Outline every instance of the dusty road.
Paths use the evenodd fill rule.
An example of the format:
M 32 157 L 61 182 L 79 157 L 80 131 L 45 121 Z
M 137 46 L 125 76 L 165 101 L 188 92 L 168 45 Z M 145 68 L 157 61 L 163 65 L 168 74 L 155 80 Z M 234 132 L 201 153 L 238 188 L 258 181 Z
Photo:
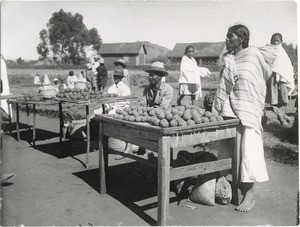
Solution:
M 58 144 L 58 120 L 43 117 L 39 117 L 37 123 L 38 130 L 37 134 L 38 140 L 36 148 L 32 148 L 28 142 L 31 136 L 31 132 L 23 131 L 21 135 L 21 141 L 17 142 L 15 132 L 12 137 L 4 134 L 3 141 L 2 160 L 5 172 L 15 172 L 17 175 L 12 184 L 2 187 L 2 226 L 13 225 L 69 225 L 73 226 L 84 225 L 156 225 L 157 211 L 156 203 L 157 199 L 156 184 L 147 180 L 147 171 L 142 165 L 127 159 L 120 161 L 114 161 L 114 155 L 110 155 L 110 180 L 108 184 L 108 194 L 102 195 L 98 193 L 98 153 L 93 151 L 90 155 L 91 165 L 87 170 L 82 163 L 85 161 L 85 152 L 78 146 L 73 146 L 66 141 L 61 151 Z M 298 167 L 267 160 L 267 166 L 270 180 L 264 183 L 256 184 L 256 205 L 250 213 L 241 213 L 234 211 L 234 205 L 222 206 L 217 204 L 211 207 L 189 203 L 182 201 L 178 207 L 176 201 L 170 204 L 169 225 L 195 225 L 199 226 L 216 225 L 287 225 L 292 226 L 298 223 L 297 205 L 298 187 Z M 21 113 L 21 122 L 26 123 L 25 115 Z M 188 208 L 186 204 L 193 205 L 195 209 Z M 171 198 L 176 196 L 171 192 Z

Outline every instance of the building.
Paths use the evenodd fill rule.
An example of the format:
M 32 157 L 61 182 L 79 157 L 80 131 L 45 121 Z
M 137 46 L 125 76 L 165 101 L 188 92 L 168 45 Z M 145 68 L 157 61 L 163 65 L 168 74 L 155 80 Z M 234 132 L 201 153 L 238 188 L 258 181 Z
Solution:
M 107 65 L 113 65 L 113 61 L 114 62 L 119 59 L 123 59 L 126 63 L 128 65 L 145 65 L 146 61 L 146 57 L 147 53 L 146 48 L 143 42 L 135 42 L 133 43 L 104 43 L 102 44 L 99 52 L 102 57 L 104 58 L 106 66 Z
M 167 56 L 172 62 L 176 63 L 180 63 L 182 57 L 183 57 L 185 50 L 186 46 L 190 44 L 194 47 L 194 57 L 197 62 L 199 66 L 203 66 L 207 67 L 212 66 L 219 66 L 222 59 L 221 58 L 222 52 L 223 54 L 226 49 L 225 42 L 203 42 L 199 43 L 176 43 L 176 44 L 172 51 L 167 54 Z

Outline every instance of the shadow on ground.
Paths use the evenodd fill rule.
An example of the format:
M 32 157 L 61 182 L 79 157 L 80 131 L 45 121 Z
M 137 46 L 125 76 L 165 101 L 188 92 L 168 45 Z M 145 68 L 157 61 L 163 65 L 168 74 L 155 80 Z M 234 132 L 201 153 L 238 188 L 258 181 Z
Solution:
M 146 168 L 140 163 L 136 162 L 127 163 L 108 167 L 108 175 L 109 177 L 107 180 L 107 193 L 114 198 L 120 202 L 137 215 L 150 225 L 157 225 L 157 220 L 155 220 L 144 211 L 146 211 L 157 207 L 157 202 L 147 204 L 141 206 L 136 204 L 136 202 L 148 199 L 157 196 L 157 182 L 155 174 L 153 174 L 153 170 Z M 95 190 L 99 193 L 99 169 L 93 169 L 74 173 L 73 174 L 85 182 Z M 170 203 L 177 202 L 177 197 L 170 198 Z

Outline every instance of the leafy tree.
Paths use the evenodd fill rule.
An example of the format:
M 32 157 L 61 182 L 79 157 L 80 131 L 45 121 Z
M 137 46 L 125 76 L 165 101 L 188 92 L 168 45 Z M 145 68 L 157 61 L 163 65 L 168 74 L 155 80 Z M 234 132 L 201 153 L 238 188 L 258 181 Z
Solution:
M 64 12 L 62 9 L 58 12 L 54 12 L 47 25 L 47 30 L 43 29 L 40 33 L 40 37 L 41 41 L 37 48 L 37 50 L 41 58 L 45 58 L 49 53 L 50 49 L 53 55 L 53 59 L 59 63 L 68 64 L 82 64 L 86 56 L 86 48 L 91 45 L 93 49 L 97 51 L 99 50 L 102 43 L 101 39 L 96 28 L 92 28 L 89 31 L 83 22 L 83 16 L 78 13 L 72 14 L 68 12 Z
M 49 40 L 48 33 L 46 29 L 42 29 L 44 30 L 41 30 L 39 34 L 40 36 L 41 41 L 40 42 L 37 47 L 37 51 L 40 56 L 39 60 L 43 60 L 48 56 L 49 52 Z

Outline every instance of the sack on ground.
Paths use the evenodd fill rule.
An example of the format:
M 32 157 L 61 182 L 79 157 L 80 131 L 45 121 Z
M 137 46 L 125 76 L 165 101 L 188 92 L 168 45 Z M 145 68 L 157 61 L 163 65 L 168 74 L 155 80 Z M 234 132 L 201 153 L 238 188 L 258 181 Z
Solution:
M 215 203 L 215 196 L 216 178 L 216 174 L 214 173 L 210 173 L 208 174 L 200 175 L 197 180 L 194 186 L 190 195 L 189 196 L 189 200 L 192 202 L 205 205 L 213 206 Z
M 222 176 L 217 180 L 216 185 L 215 198 L 216 202 L 222 205 L 227 205 L 231 202 L 232 196 L 232 189 L 230 184 L 227 180 L 226 177 Z
M 193 187 L 191 192 L 189 196 L 189 200 L 195 203 L 212 206 L 215 204 L 215 197 L 216 179 L 217 173 L 207 173 L 209 174 L 199 175 L 197 180 L 194 186 Z M 198 162 L 203 162 L 203 163 L 217 160 L 216 155 L 215 157 L 212 153 L 205 152 L 198 158 L 200 158 Z

